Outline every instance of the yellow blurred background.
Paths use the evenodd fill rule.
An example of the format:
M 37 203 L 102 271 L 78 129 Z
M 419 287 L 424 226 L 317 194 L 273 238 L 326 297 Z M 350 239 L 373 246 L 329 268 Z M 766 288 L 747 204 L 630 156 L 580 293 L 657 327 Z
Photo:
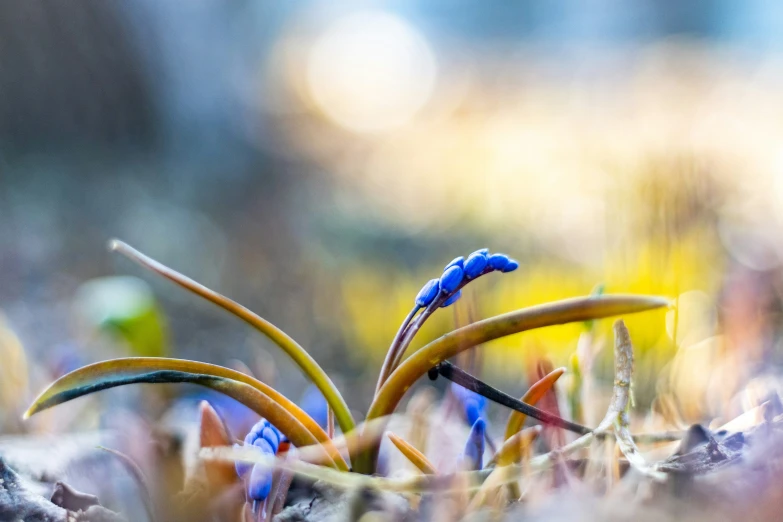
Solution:
M 64 57 L 82 71 L 107 62 L 119 71 L 93 83 L 72 83 L 70 94 L 53 102 L 47 86 L 59 73 L 20 66 L 10 72 L 29 85 L 29 94 L 3 106 L 14 117 L 0 131 L 3 147 L 0 306 L 7 318 L 0 351 L 18 355 L 23 345 L 33 377 L 0 388 L 23 404 L 54 374 L 58 350 L 86 363 L 117 353 L 166 353 L 224 364 L 238 358 L 294 397 L 303 379 L 271 345 L 235 321 L 104 251 L 105 240 L 116 236 L 203 283 L 248 305 L 299 340 L 345 386 L 351 407 L 365 409 L 384 353 L 420 287 L 452 258 L 485 247 L 517 257 L 522 268 L 510 275 L 486 277 L 471 286 L 454 310 L 440 310 L 413 343 L 417 347 L 465 322 L 544 302 L 589 293 L 600 284 L 606 293 L 645 293 L 676 298 L 677 308 L 627 318 L 638 356 L 636 391 L 641 405 L 650 406 L 657 394 L 674 396 L 688 421 L 711 419 L 759 404 L 771 386 L 763 381 L 781 361 L 780 330 L 783 197 L 783 65 L 774 47 L 749 43 L 722 26 L 691 35 L 665 27 L 638 39 L 588 37 L 572 40 L 540 21 L 536 29 L 509 35 L 505 16 L 527 20 L 528 13 L 492 4 L 498 30 L 463 28 L 475 5 L 450 26 L 439 8 L 310 4 L 287 8 L 245 6 L 234 11 L 209 3 L 195 3 L 182 13 L 141 0 L 120 13 L 88 3 L 86 9 L 119 22 L 123 34 L 66 35 L 66 42 L 33 40 L 20 47 L 45 62 Z M 524 389 L 529 368 L 541 356 L 565 366 L 587 325 L 573 324 L 500 339 L 485 349 L 481 376 L 516 395 Z M 141 294 L 159 300 L 134 312 L 84 320 L 84 284 L 99 277 L 127 274 L 148 282 Z M 129 62 L 84 51 L 81 39 L 112 44 Z M 78 27 L 71 17 L 61 21 L 36 13 L 30 29 L 42 32 L 53 24 Z M 598 380 L 611 379 L 610 350 L 602 350 L 596 370 Z M 596 325 L 596 343 L 610 343 L 610 321 Z M 139 28 L 152 19 L 157 45 L 142 38 Z M 121 96 L 134 77 L 139 99 Z M 143 335 L 126 323 L 146 316 Z M 33 100 L 51 100 L 32 112 Z M 653 4 L 639 2 L 641 17 Z M 18 430 L 10 415 L 0 421 Z M 108 94 L 91 98 L 90 89 Z

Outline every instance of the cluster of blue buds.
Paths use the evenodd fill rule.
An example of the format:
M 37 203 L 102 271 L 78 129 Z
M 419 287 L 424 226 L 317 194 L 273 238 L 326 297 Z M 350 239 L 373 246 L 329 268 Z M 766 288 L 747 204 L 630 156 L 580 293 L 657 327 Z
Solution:
M 463 411 L 467 423 L 472 426 L 479 418 L 484 417 L 487 405 L 487 401 L 486 397 L 465 388 L 455 383 L 451 383 L 451 391 L 462 406 Z
M 271 491 L 272 483 L 272 469 L 261 464 L 254 464 L 238 461 L 234 466 L 239 477 L 245 480 L 248 501 L 259 502 L 265 501 Z M 261 419 L 250 429 L 245 438 L 242 446 L 251 447 L 270 456 L 276 455 L 281 445 L 287 444 L 288 440 L 278 429 L 265 419 Z M 322 428 L 326 429 L 328 414 L 328 404 L 319 389 L 312 384 L 305 392 L 301 402 L 302 409 L 316 421 Z M 236 443 L 234 447 L 242 447 Z
M 501 253 L 490 254 L 487 248 L 473 252 L 466 259 L 461 256 L 454 259 L 444 268 L 444 272 L 439 279 L 432 279 L 425 284 L 418 294 L 415 301 L 418 307 L 427 307 L 441 294 L 449 297 L 440 305 L 445 308 L 457 301 L 461 296 L 460 286 L 466 281 L 474 279 L 486 273 L 497 271 L 505 273 L 513 271 L 519 267 L 518 262 Z
M 253 464 L 239 461 L 235 464 L 237 475 L 245 480 L 247 497 L 248 501 L 261 502 L 268 498 L 272 485 L 273 477 L 271 468 L 262 464 Z M 276 454 L 283 439 L 282 435 L 268 420 L 262 419 L 247 433 L 243 443 L 243 447 L 251 447 L 265 454 L 272 456 Z M 235 444 L 235 448 L 241 446 Z
M 478 418 L 473 424 L 460 460 L 463 469 L 476 471 L 482 469 L 483 465 L 483 458 L 485 447 L 485 436 L 486 426 L 485 422 L 482 418 Z

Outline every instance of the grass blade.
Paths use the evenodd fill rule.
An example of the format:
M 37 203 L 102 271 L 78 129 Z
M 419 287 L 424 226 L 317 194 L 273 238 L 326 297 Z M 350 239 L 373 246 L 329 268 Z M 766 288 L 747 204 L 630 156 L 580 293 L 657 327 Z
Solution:
M 557 368 L 532 385 L 522 397 L 521 402 L 531 405 L 535 405 L 553 386 L 556 381 L 564 374 L 566 368 Z M 508 440 L 515 434 L 521 430 L 527 416 L 521 412 L 513 411 L 509 417 L 505 433 L 504 440 Z
M 242 305 L 204 286 L 145 255 L 120 240 L 112 240 L 109 245 L 110 249 L 118 252 L 144 267 L 153 271 L 186 289 L 206 299 L 243 320 L 267 337 L 287 354 L 319 389 L 334 412 L 337 421 L 344 433 L 354 430 L 355 424 L 348 407 L 339 391 L 323 369 L 318 364 L 307 351 L 283 331 Z
M 407 390 L 434 366 L 474 346 L 499 338 L 521 332 L 553 325 L 577 322 L 645 311 L 668 306 L 670 301 L 662 297 L 626 295 L 604 295 L 573 298 L 523 309 L 483 320 L 453 331 L 428 344 L 409 357 L 393 372 L 374 398 L 367 415 L 368 420 L 386 416 L 393 412 Z M 373 473 L 377 452 L 376 447 L 372 454 L 364 455 L 354 468 L 365 473 Z
M 433 464 L 428 460 L 424 454 L 397 435 L 391 432 L 387 432 L 387 436 L 399 451 L 417 468 L 424 474 L 436 474 L 437 471 Z
M 295 446 L 324 445 L 325 457 L 328 448 L 327 462 L 347 471 L 347 467 L 322 429 L 324 440 L 320 442 L 301 420 L 309 417 L 305 414 L 295 415 L 279 401 L 266 394 L 259 388 L 272 389 L 253 378 L 226 368 L 199 362 L 159 358 L 122 358 L 97 363 L 83 367 L 67 374 L 54 382 L 38 396 L 22 418 L 28 418 L 34 414 L 57 405 L 99 391 L 132 383 L 175 383 L 188 382 L 211 388 L 237 400 L 266 418 L 290 439 Z M 236 380 L 230 377 L 234 373 L 243 376 L 242 380 Z M 332 457 L 342 462 L 339 466 Z M 275 392 L 276 396 L 283 397 Z

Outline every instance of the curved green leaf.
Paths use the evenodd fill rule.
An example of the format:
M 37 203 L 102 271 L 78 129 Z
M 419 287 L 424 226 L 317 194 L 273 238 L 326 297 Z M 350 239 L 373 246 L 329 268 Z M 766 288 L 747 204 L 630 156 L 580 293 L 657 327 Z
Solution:
M 38 396 L 22 417 L 27 418 L 34 414 L 57 405 L 99 391 L 132 383 L 174 383 L 187 382 L 205 386 L 225 394 L 239 401 L 269 420 L 297 446 L 324 445 L 330 457 L 326 460 L 344 471 L 349 469 L 326 434 L 314 420 L 281 394 L 258 380 L 234 370 L 201 362 L 161 358 L 119 358 L 88 365 L 63 376 L 53 383 Z
M 339 391 L 323 369 L 318 364 L 307 351 L 283 331 L 240 304 L 208 288 L 145 255 L 120 240 L 112 240 L 109 245 L 111 250 L 119 252 L 142 266 L 151 270 L 190 291 L 210 301 L 243 320 L 263 334 L 282 349 L 302 370 L 321 392 L 334 412 L 336 420 L 344 433 L 351 432 L 355 428 L 355 423 L 348 407 Z
M 528 330 L 549 326 L 645 311 L 670 305 L 668 299 L 652 296 L 618 295 L 603 295 L 573 298 L 522 309 L 480 321 L 451 332 L 428 344 L 409 357 L 392 373 L 376 395 L 367 414 L 367 420 L 384 417 L 392 413 L 408 389 L 433 366 L 477 345 L 499 338 Z M 377 445 L 373 452 L 363 455 L 354 468 L 365 473 L 372 473 L 377 455 Z

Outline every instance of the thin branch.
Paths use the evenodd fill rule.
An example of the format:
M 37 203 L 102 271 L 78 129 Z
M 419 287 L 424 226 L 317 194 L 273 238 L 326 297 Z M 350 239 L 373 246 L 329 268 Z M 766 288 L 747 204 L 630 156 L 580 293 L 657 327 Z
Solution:
M 451 381 L 488 399 L 536 419 L 545 424 L 554 426 L 583 435 L 592 432 L 590 428 L 577 424 L 525 403 L 487 384 L 457 367 L 446 360 L 435 366 L 436 372 Z

